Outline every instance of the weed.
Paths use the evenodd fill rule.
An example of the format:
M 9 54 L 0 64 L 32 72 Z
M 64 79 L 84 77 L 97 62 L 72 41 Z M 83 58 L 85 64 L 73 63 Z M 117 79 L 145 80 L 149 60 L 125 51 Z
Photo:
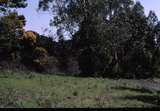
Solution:
M 73 94 L 73 96 L 78 96 L 78 92 L 76 91 L 74 91 Z

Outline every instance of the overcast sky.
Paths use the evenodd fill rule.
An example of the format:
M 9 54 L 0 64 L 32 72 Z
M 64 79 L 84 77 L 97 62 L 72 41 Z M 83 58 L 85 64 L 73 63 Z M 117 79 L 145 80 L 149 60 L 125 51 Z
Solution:
M 38 1 L 40 0 L 28 0 L 28 7 L 24 9 L 20 9 L 18 10 L 19 14 L 21 14 L 25 15 L 27 21 L 25 29 L 28 30 L 32 30 L 37 32 L 41 34 L 46 34 L 43 32 L 45 28 L 49 28 L 49 23 L 51 16 L 50 14 L 42 12 L 39 12 L 39 13 L 36 11 L 38 6 Z M 148 12 L 151 10 L 154 10 L 159 18 L 160 18 L 160 0 L 138 0 L 141 2 L 145 9 L 145 12 L 148 16 Z

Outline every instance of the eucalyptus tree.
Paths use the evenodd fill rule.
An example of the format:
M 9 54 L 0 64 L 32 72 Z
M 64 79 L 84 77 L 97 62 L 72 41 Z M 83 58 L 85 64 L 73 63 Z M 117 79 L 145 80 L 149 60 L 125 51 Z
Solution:
M 87 71 L 81 71 L 87 73 L 91 72 L 92 73 L 99 72 L 104 73 L 104 77 L 106 72 L 110 72 L 114 77 L 119 75 L 119 73 L 123 73 L 122 74 L 130 72 L 134 73 L 140 77 L 142 72 L 147 72 L 151 68 L 150 63 L 150 58 L 152 55 L 151 49 L 154 49 L 153 33 L 151 33 L 149 23 L 150 18 L 147 18 L 144 13 L 144 8 L 140 2 L 135 2 L 132 0 L 40 0 L 39 5 L 39 9 L 45 11 L 49 11 L 53 13 L 53 18 L 50 25 L 55 26 L 59 29 L 69 32 L 71 36 L 73 43 L 73 49 L 78 50 L 80 54 L 80 58 L 79 63 L 80 63 L 80 67 L 85 65 L 85 68 L 82 68 L 82 70 L 91 69 Z

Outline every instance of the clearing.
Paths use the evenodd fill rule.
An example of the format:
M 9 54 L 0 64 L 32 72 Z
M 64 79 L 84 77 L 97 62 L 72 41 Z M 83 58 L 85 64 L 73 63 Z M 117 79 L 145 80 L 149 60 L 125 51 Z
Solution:
M 21 71 L 17 72 L 5 71 L 0 71 L 0 108 L 8 107 L 11 108 L 62 108 L 60 107 L 67 108 L 108 108 L 139 107 L 158 107 L 160 104 L 160 97 L 158 93 L 153 91 L 148 90 L 144 88 L 139 85 L 143 81 L 148 81 L 146 80 L 131 80 L 123 79 L 115 80 L 111 79 L 95 78 L 83 78 L 63 76 L 51 75 L 44 74 L 44 75 L 31 72 L 26 73 Z

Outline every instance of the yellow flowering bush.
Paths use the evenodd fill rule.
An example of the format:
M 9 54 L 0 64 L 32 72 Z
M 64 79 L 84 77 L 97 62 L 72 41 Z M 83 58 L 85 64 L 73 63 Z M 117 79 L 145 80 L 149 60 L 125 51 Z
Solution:
M 26 31 L 28 32 L 24 32 L 24 34 L 23 39 L 33 41 L 31 42 L 36 43 L 37 37 L 32 31 Z
M 34 58 L 36 59 L 33 60 L 34 62 L 39 64 L 42 65 L 49 63 L 48 62 L 48 52 L 46 51 L 47 50 L 41 47 L 36 47 L 34 50 Z
M 28 48 L 34 48 L 36 46 L 37 38 L 37 34 L 35 34 L 35 33 L 31 31 L 26 31 L 26 33 L 24 29 L 22 29 L 21 32 L 23 36 L 19 39 L 19 41 L 21 45 L 22 46 Z

